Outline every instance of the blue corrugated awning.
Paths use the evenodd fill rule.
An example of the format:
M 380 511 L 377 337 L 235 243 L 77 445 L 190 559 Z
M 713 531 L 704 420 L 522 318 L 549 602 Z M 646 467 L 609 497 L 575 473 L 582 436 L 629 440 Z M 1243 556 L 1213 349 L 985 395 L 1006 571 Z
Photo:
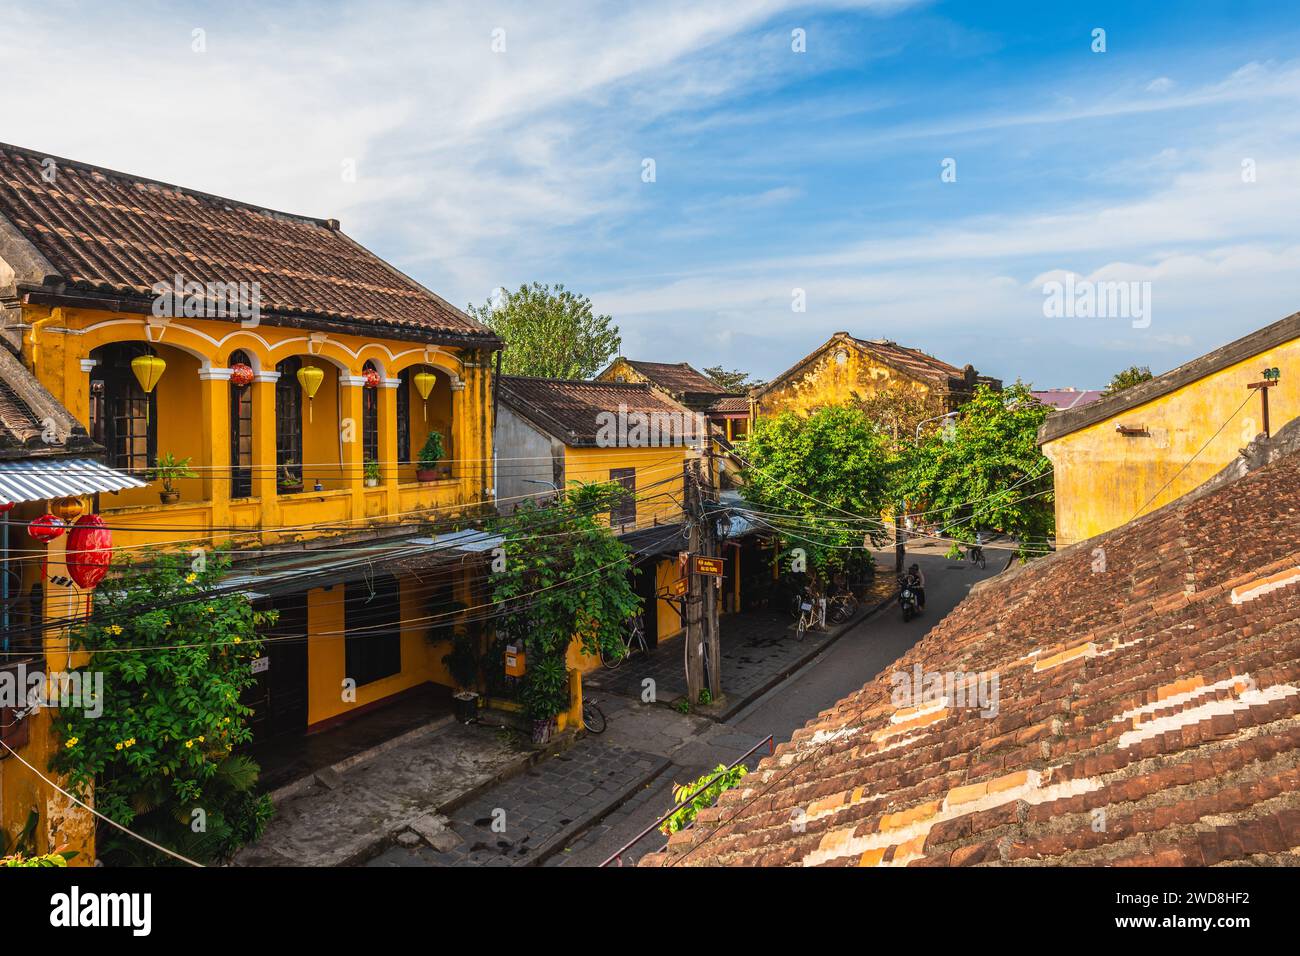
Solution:
M 91 459 L 34 458 L 20 461 L 0 462 L 0 503 L 18 503 L 146 487 L 146 482 Z

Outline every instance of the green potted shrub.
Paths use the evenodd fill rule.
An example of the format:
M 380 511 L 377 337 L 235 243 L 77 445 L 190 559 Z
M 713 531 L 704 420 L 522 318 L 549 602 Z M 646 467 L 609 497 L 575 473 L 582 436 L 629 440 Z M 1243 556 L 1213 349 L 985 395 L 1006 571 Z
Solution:
M 366 487 L 375 487 L 379 486 L 381 473 L 379 463 L 373 459 L 367 459 L 364 463 L 364 483 Z
M 416 473 L 417 480 L 424 482 L 434 481 L 441 477 L 446 477 L 450 471 L 450 467 L 441 464 L 445 451 L 441 434 L 436 431 L 430 431 L 423 446 L 418 454 L 418 463 Z
M 190 468 L 191 458 L 178 459 L 170 452 L 158 457 L 150 476 L 152 480 L 161 481 L 160 501 L 164 504 L 171 504 L 180 500 L 180 492 L 173 486 L 177 479 L 198 478 L 198 474 Z
M 473 636 L 463 633 L 456 633 L 452 639 L 452 648 L 442 659 L 459 689 L 453 696 L 453 707 L 456 720 L 462 723 L 468 723 L 476 719 L 479 695 L 474 689 L 478 673 L 478 657 Z

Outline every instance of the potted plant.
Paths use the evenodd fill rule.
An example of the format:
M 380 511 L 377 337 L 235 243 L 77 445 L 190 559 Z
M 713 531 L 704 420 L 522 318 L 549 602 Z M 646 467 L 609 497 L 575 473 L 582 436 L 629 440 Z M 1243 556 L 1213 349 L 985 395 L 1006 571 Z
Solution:
M 478 660 L 473 637 L 464 633 L 456 633 L 452 639 L 452 648 L 442 659 L 456 684 L 460 689 L 453 697 L 453 707 L 456 720 L 462 723 L 468 723 L 476 719 L 479 695 L 474 690 L 478 672 Z
M 417 481 L 426 482 L 433 481 L 443 476 L 443 469 L 440 463 L 445 453 L 441 434 L 436 431 L 430 431 L 423 446 L 418 455 L 418 464 L 416 472 Z M 450 472 L 449 465 L 445 471 Z
M 364 463 L 364 483 L 366 487 L 378 487 L 380 480 L 380 467 L 378 462 L 373 459 L 367 459 Z
M 180 491 L 175 488 L 173 483 L 178 479 L 197 478 L 198 474 L 189 467 L 192 460 L 189 456 L 179 460 L 170 452 L 159 457 L 151 473 L 151 480 L 161 481 L 162 487 L 159 498 L 163 504 L 171 504 L 180 500 Z
M 287 494 L 297 493 L 303 491 L 303 478 L 299 475 L 294 473 L 293 468 L 296 463 L 293 459 L 288 459 L 281 467 L 281 473 L 277 482 L 277 486 L 280 493 Z

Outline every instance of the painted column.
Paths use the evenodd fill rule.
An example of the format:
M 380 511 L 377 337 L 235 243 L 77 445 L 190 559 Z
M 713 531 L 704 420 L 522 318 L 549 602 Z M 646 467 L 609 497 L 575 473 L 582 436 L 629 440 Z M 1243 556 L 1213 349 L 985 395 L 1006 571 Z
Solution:
M 400 378 L 384 378 L 380 386 L 378 399 L 379 439 L 378 449 L 381 466 L 381 484 L 386 492 L 385 515 L 390 517 L 398 514 L 400 510 L 399 476 L 397 444 L 397 390 L 401 383 Z
M 275 406 L 276 388 L 280 373 L 272 371 L 256 372 L 252 385 L 253 421 L 253 475 L 252 490 L 253 496 L 261 500 L 261 523 L 263 527 L 277 527 L 281 525 L 278 495 L 278 477 L 276 446 L 276 411 Z
M 363 396 L 364 380 L 362 376 L 340 372 L 338 379 L 340 394 L 341 417 L 340 421 L 343 479 L 351 494 L 351 518 L 358 523 L 365 517 L 365 506 L 363 420 Z
M 204 460 L 200 462 L 203 498 L 212 503 L 212 523 L 214 527 L 229 527 L 232 523 L 229 506 L 231 492 L 230 457 L 230 368 L 209 367 L 200 369 L 202 429 L 209 439 L 204 443 Z

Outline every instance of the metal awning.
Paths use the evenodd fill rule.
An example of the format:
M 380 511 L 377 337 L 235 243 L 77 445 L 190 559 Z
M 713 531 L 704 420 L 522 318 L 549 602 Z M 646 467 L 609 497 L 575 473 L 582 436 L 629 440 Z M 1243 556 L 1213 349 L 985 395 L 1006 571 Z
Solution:
M 148 483 L 91 459 L 73 459 L 50 457 L 42 457 L 17 461 L 0 462 L 0 503 L 9 504 L 146 487 Z

